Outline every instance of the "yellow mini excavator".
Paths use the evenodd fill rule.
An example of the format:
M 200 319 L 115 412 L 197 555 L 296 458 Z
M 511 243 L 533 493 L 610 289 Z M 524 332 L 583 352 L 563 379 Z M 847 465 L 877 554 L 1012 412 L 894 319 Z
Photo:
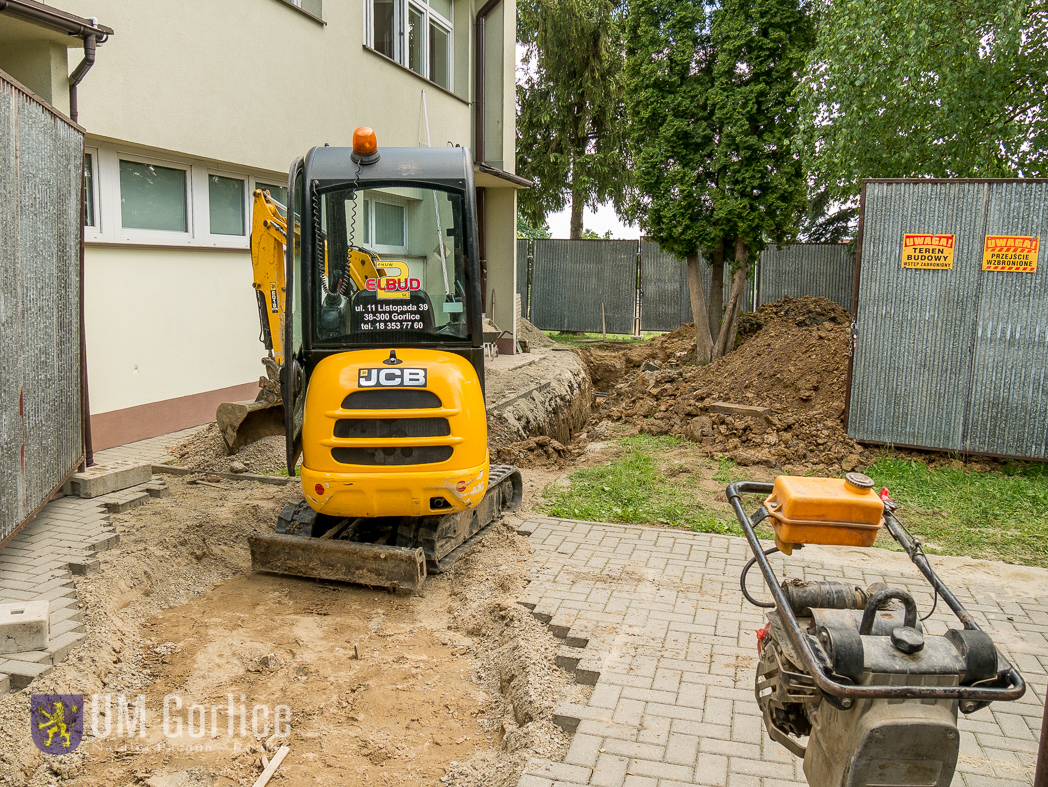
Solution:
M 250 442 L 245 432 L 264 433 L 253 416 L 282 414 L 289 475 L 300 471 L 305 500 L 283 508 L 274 531 L 249 535 L 253 569 L 406 590 L 418 587 L 428 572 L 444 571 L 469 545 L 472 538 L 504 512 L 520 507 L 522 478 L 515 467 L 490 465 L 487 444 L 479 267 L 472 160 L 467 148 L 379 148 L 370 128 L 355 131 L 353 148 L 316 147 L 291 167 L 286 215 L 267 192 L 255 192 L 252 254 L 264 344 L 271 352 L 259 400 L 230 415 L 223 430 L 229 445 Z

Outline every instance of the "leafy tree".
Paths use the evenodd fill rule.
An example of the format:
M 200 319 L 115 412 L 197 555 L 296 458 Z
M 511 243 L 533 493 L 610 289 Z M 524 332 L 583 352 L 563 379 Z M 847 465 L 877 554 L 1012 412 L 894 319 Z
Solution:
M 547 239 L 551 237 L 551 232 L 548 223 L 544 221 L 538 226 L 530 224 L 518 208 L 517 217 L 517 239 Z
M 768 241 L 788 241 L 805 202 L 803 172 L 792 142 L 796 132 L 797 111 L 793 96 L 810 39 L 810 24 L 798 0 L 723 0 L 718 6 L 708 7 L 700 0 L 632 0 L 627 18 L 625 102 L 634 180 L 624 212 L 667 251 L 687 258 L 699 361 L 721 356 L 733 347 L 750 260 Z M 703 299 L 699 266 L 700 250 L 714 262 L 709 308 Z M 732 286 L 722 322 L 719 315 L 724 263 L 732 269 Z
M 517 171 L 535 182 L 532 188 L 519 194 L 521 208 L 531 226 L 541 225 L 546 214 L 571 204 L 570 238 L 582 237 L 584 206 L 596 207 L 618 194 L 625 174 L 621 156 L 621 123 L 618 116 L 621 100 L 621 53 L 619 39 L 621 23 L 613 0 L 523 0 L 517 4 L 519 44 L 523 47 L 523 66 L 518 70 Z
M 588 229 L 584 229 L 581 234 L 582 239 L 606 240 L 608 239 L 612 239 L 612 234 L 611 230 L 607 230 L 603 235 L 598 234 L 596 231 Z
M 857 197 L 862 177 L 952 176 L 957 177 L 1037 176 L 1048 171 L 1048 6 L 1041 0 L 820 0 L 817 43 L 812 50 L 801 91 L 802 140 L 812 155 L 811 168 L 816 180 L 827 185 L 830 198 L 842 203 Z

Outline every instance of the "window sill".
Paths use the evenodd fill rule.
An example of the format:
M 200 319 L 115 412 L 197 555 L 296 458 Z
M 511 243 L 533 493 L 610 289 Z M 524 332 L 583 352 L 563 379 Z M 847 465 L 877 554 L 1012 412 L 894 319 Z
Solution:
M 461 102 L 469 107 L 470 102 L 454 92 L 432 81 L 393 59 L 365 44 L 361 45 L 365 51 L 402 70 L 430 86 Z
M 291 8 L 316 22 L 322 26 L 326 26 L 328 24 L 325 20 L 294 4 L 288 0 L 277 0 L 282 4 Z
M 120 241 L 92 240 L 84 239 L 85 248 L 119 248 L 165 250 L 192 251 L 209 251 L 247 253 L 251 252 L 248 246 L 240 246 L 192 244 L 187 243 L 182 245 L 165 243 L 153 243 L 138 241 Z

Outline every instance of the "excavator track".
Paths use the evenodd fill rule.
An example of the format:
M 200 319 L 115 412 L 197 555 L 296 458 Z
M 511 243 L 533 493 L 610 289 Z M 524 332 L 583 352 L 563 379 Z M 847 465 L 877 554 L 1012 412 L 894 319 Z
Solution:
M 438 516 L 381 518 L 348 520 L 318 514 L 303 501 L 286 505 L 279 516 L 275 534 L 255 532 L 248 537 L 254 571 L 348 582 L 396 590 L 416 590 L 428 573 L 442 573 L 471 548 L 485 529 L 505 512 L 518 510 L 521 502 L 522 482 L 519 468 L 503 465 L 491 465 L 487 490 L 480 503 L 473 509 Z

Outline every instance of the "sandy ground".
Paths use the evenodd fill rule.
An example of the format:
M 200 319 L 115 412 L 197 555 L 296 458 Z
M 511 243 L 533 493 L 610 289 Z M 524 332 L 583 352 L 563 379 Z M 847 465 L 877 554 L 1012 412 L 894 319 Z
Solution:
M 102 572 L 80 581 L 78 590 L 86 609 L 89 640 L 49 676 L 34 683 L 31 691 L 98 695 L 98 731 L 105 733 L 108 695 L 110 735 L 92 738 L 94 703 L 87 699 L 85 741 L 73 755 L 46 758 L 31 744 L 26 723 L 29 696 L 26 691 L 0 698 L 0 785 L 148 785 L 164 787 L 250 784 L 263 770 L 263 761 L 279 744 L 291 747 L 274 784 L 347 784 L 407 785 L 445 783 L 473 787 L 514 784 L 529 756 L 560 757 L 569 738 L 549 721 L 555 704 L 587 693 L 553 665 L 557 641 L 514 600 L 526 585 L 527 542 L 507 524 L 494 524 L 481 543 L 446 574 L 429 577 L 420 593 L 411 595 L 250 572 L 245 536 L 251 529 L 272 527 L 279 507 L 295 494 L 294 487 L 274 487 L 248 482 L 232 484 L 232 491 L 193 486 L 175 479 L 170 497 L 114 518 L 123 540 L 118 548 L 102 555 Z M 145 702 L 145 736 L 119 738 L 119 694 Z

